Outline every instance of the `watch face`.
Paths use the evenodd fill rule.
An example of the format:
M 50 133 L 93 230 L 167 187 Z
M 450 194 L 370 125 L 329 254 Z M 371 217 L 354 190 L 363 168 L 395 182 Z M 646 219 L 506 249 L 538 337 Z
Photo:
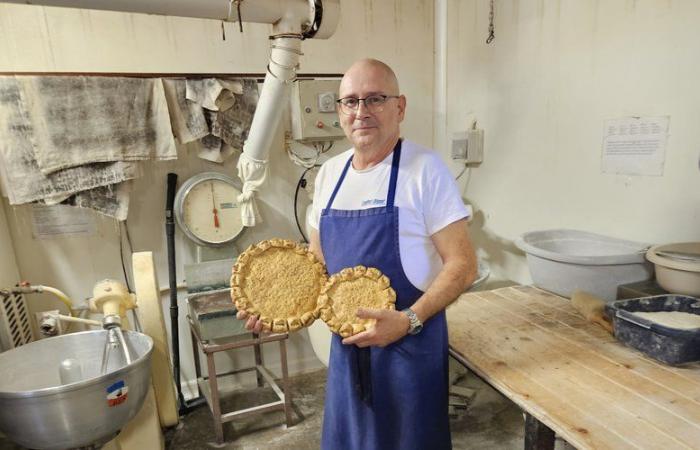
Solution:
M 243 228 L 240 209 L 237 198 L 240 192 L 229 180 L 212 177 L 201 177 L 192 183 L 181 188 L 184 192 L 178 205 L 179 211 L 176 211 L 178 222 L 187 236 L 200 245 L 219 245 L 231 241 L 240 234 Z

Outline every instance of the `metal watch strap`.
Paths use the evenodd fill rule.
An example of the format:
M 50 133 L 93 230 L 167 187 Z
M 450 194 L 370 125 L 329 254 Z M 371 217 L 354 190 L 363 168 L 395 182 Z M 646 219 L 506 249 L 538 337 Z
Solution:
M 419 333 L 422 330 L 423 326 L 422 322 L 418 318 L 414 311 L 409 308 L 407 308 L 401 311 L 408 316 L 409 320 L 409 325 L 408 334 L 414 335 Z

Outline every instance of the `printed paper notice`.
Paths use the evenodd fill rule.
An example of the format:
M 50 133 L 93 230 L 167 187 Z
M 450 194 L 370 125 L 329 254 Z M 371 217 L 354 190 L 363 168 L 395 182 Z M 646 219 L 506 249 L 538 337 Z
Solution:
M 610 120 L 605 121 L 604 128 L 602 168 L 604 173 L 635 175 L 663 175 L 666 144 L 668 136 L 669 122 L 669 116 L 662 116 L 658 117 L 634 117 Z
M 33 234 L 36 239 L 45 239 L 49 238 L 80 235 L 93 234 L 95 229 L 94 219 L 90 213 L 85 209 L 64 205 L 55 205 L 51 206 L 41 205 L 34 205 L 32 208 L 32 218 Z

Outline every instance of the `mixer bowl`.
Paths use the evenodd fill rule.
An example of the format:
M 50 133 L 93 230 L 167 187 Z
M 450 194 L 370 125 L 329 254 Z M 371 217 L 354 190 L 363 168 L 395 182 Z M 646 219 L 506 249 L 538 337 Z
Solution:
M 153 347 L 153 340 L 145 334 L 125 330 L 124 335 L 133 360 L 128 366 L 120 348 L 111 348 L 107 354 L 107 367 L 103 376 L 101 369 L 108 331 L 98 330 L 63 335 L 34 342 L 0 354 L 0 430 L 10 439 L 25 447 L 36 449 L 69 449 L 106 441 L 118 433 L 121 428 L 138 413 L 146 396 L 150 383 L 150 363 Z M 78 361 L 82 375 L 78 381 L 67 384 L 60 383 L 59 367 L 68 357 Z

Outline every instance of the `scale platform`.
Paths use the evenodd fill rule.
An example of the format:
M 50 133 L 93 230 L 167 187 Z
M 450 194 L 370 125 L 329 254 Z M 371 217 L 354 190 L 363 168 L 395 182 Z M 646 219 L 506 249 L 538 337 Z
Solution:
M 236 319 L 237 310 L 230 297 L 230 289 L 226 288 L 220 290 L 212 291 L 189 295 L 187 301 L 189 316 L 200 337 L 204 341 L 234 336 L 240 334 L 249 333 L 244 326 L 245 322 L 240 320 Z

